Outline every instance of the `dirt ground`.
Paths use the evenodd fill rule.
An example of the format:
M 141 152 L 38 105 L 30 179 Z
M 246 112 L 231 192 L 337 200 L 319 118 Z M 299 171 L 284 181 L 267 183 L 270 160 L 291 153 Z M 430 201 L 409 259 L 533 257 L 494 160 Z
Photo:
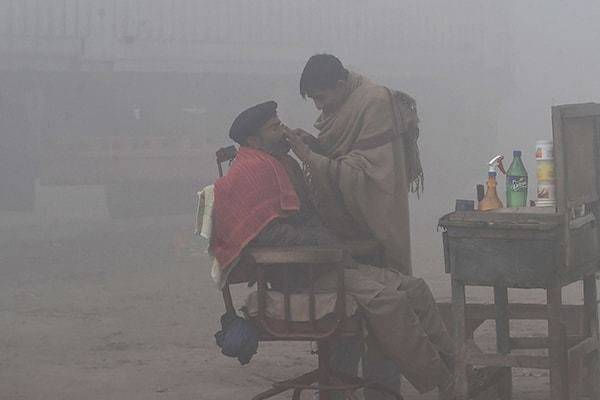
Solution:
M 62 399 L 66 400 L 151 399 L 195 399 L 218 400 L 249 399 L 278 379 L 283 379 L 312 368 L 316 362 L 307 343 L 286 344 L 282 343 L 262 344 L 250 364 L 243 367 L 235 360 L 221 355 L 213 339 L 223 307 L 219 293 L 209 279 L 205 247 L 192 236 L 193 217 L 185 216 L 116 221 L 108 219 L 96 188 L 87 191 L 73 190 L 58 203 L 56 193 L 48 189 L 37 199 L 42 204 L 34 215 L 0 214 L 0 398 L 7 400 Z M 547 399 L 548 377 L 546 372 L 515 370 L 515 399 Z M 449 294 L 449 285 L 440 265 L 420 270 L 417 262 L 416 273 L 426 277 L 439 301 L 447 301 Z M 484 348 L 493 345 L 493 325 L 487 324 L 481 328 L 480 343 Z M 406 399 L 435 399 L 435 394 L 420 396 L 406 383 Z M 513 298 L 537 301 L 542 293 L 516 292 Z M 568 288 L 566 298 L 578 303 L 581 299 L 580 287 Z M 490 301 L 486 290 L 470 291 L 471 299 Z M 541 327 L 527 324 L 514 327 L 518 331 L 530 333 Z M 415 243 L 415 256 L 428 251 Z M 244 295 L 245 289 L 235 291 L 239 301 Z

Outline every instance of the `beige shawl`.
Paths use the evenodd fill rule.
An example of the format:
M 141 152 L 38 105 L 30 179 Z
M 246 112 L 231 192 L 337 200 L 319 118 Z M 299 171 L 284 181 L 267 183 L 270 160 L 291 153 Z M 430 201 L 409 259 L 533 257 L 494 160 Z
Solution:
M 351 72 L 348 79 L 347 98 L 337 112 L 331 115 L 321 115 L 314 125 L 320 132 L 318 138 L 323 154 L 312 153 L 306 164 L 307 176 L 317 208 L 324 222 L 343 236 L 372 236 L 385 248 L 385 265 L 408 275 L 412 274 L 410 251 L 408 189 L 419 192 L 422 187 L 422 173 L 416 143 L 418 135 L 416 112 L 413 100 L 408 96 L 374 84 L 365 78 Z

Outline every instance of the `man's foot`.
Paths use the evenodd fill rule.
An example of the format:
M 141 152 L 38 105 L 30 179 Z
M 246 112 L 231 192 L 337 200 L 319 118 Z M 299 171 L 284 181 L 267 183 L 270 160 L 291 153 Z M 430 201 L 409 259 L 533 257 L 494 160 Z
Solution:
M 453 400 L 457 397 L 455 396 L 454 383 L 454 376 L 450 375 L 447 381 L 443 384 L 439 386 L 438 387 L 438 400 Z
M 482 393 L 494 383 L 501 375 L 502 368 L 497 367 L 484 367 L 480 368 L 471 368 L 468 377 L 468 398 L 472 399 Z M 452 400 L 456 399 L 454 383 L 454 379 L 453 377 L 443 385 L 438 387 L 439 400 Z

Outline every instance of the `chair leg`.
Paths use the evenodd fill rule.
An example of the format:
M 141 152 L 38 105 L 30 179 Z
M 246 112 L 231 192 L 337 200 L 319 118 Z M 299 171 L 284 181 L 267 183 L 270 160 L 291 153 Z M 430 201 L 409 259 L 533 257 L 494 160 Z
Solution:
M 561 311 L 562 299 L 561 297 L 562 289 L 559 285 L 555 287 L 547 288 L 548 326 L 548 334 L 551 344 L 549 349 L 550 367 L 550 400 L 567 400 L 569 396 L 567 367 L 568 363 L 565 327 L 561 320 Z
M 330 347 L 330 343 L 326 340 L 322 340 L 318 342 L 318 386 L 327 386 L 330 382 L 330 377 L 329 361 L 331 356 Z M 330 400 L 330 392 L 325 390 L 319 390 L 319 400 Z
M 301 392 L 304 390 L 302 389 L 294 389 L 293 393 L 292 400 L 300 400 Z
M 272 388 L 253 397 L 252 400 L 264 400 L 275 396 L 279 394 L 288 390 L 290 389 L 288 388 Z
M 373 390 L 392 396 L 397 400 L 404 400 L 403 396 L 398 393 L 395 391 L 382 385 L 375 383 L 371 384 L 366 384 L 365 387 L 367 389 Z

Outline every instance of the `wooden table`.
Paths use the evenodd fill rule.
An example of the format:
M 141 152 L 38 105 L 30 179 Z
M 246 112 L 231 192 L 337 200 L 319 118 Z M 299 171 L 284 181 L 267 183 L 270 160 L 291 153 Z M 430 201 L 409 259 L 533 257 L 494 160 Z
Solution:
M 575 399 L 584 392 L 593 399 L 600 399 L 598 351 L 600 340 L 598 329 L 596 282 L 597 261 L 593 250 L 595 234 L 591 234 L 591 240 L 580 242 L 577 248 L 584 261 L 572 269 L 562 268 L 561 262 L 564 258 L 563 215 L 545 212 L 541 209 L 506 209 L 499 212 L 456 212 L 443 217 L 439 223 L 444 229 L 444 246 L 446 269 L 452 276 L 452 309 L 456 347 L 455 381 L 458 399 L 467 399 L 467 368 L 473 365 L 504 367 L 503 375 L 498 386 L 498 394 L 501 399 L 510 399 L 512 390 L 511 367 L 550 369 L 551 400 Z M 494 319 L 496 323 L 497 353 L 482 353 L 467 345 L 472 341 L 473 330 L 466 322 L 476 319 L 477 306 L 466 302 L 465 286 L 493 286 L 494 302 L 491 310 L 480 304 L 479 319 Z M 548 320 L 548 337 L 510 337 L 510 319 Z M 508 288 L 539 288 L 547 290 L 547 304 L 509 304 Z M 562 286 L 583 279 L 584 305 L 565 307 L 562 302 Z M 548 355 L 516 355 L 511 351 L 524 349 L 548 349 Z M 575 327 L 568 313 L 582 317 Z M 590 235 L 594 227 L 590 224 L 587 228 Z M 569 328 L 564 323 L 571 320 Z
M 511 395 L 511 367 L 541 368 L 550 370 L 551 400 L 575 399 L 579 394 L 586 394 L 593 399 L 600 399 L 599 344 L 596 284 L 596 274 L 600 261 L 600 220 L 600 104 L 586 103 L 552 107 L 552 132 L 554 147 L 554 166 L 556 178 L 556 208 L 501 209 L 490 212 L 457 212 L 446 215 L 439 221 L 444 230 L 444 251 L 447 271 L 452 276 L 452 309 L 457 346 L 456 369 L 456 388 L 459 399 L 467 399 L 467 365 L 491 365 L 505 368 L 499 392 L 501 399 L 509 399 Z M 465 287 L 470 285 L 492 286 L 494 290 L 493 318 L 496 322 L 497 352 L 493 354 L 482 354 L 468 349 L 466 344 L 472 331 L 465 321 L 470 320 L 472 307 L 466 304 Z M 510 320 L 516 318 L 548 320 L 548 337 L 510 337 Z M 547 305 L 510 305 L 508 298 L 508 288 L 540 288 L 546 291 Z M 583 305 L 565 308 L 562 303 L 562 287 L 576 281 L 583 281 Z M 520 349 L 547 349 L 547 356 L 517 355 L 512 352 Z M 579 330 L 567 323 L 569 314 L 581 314 Z

